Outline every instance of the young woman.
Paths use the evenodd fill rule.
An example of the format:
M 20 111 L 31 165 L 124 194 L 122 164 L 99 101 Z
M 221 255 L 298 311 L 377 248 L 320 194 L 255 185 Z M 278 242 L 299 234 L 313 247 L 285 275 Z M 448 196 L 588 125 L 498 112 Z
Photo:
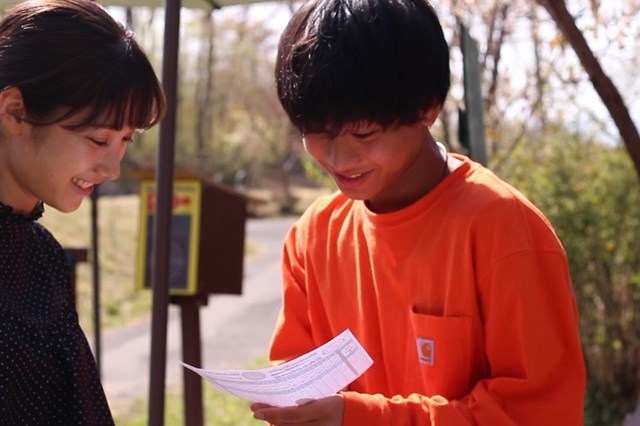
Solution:
M 119 176 L 121 160 L 134 133 L 155 125 L 165 113 L 165 100 L 161 86 L 146 56 L 127 29 L 92 0 L 31 0 L 12 7 L 0 22 L 0 418 L 3 424 L 109 425 L 113 422 L 91 351 L 78 323 L 68 265 L 63 250 L 50 233 L 35 221 L 43 214 L 44 203 L 65 213 L 75 210 L 96 185 Z

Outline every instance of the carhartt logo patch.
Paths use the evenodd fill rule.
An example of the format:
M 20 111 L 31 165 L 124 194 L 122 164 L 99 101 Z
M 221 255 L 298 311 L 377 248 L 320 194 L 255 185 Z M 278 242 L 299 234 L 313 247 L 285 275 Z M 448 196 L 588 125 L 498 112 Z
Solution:
M 434 364 L 435 348 L 435 342 L 433 339 L 423 338 L 419 338 L 416 339 L 419 358 L 421 363 L 432 366 Z

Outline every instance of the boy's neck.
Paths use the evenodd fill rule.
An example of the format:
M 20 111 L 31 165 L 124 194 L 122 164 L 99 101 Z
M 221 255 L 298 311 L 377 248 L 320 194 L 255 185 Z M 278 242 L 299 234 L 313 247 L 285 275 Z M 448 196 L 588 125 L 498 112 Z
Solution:
M 452 164 L 449 163 L 449 155 L 444 145 L 429 137 L 426 142 L 426 148 L 423 154 L 419 156 L 412 169 L 407 171 L 405 178 L 406 184 L 399 188 L 393 193 L 392 197 L 384 198 L 376 200 L 366 200 L 365 204 L 372 212 L 381 214 L 394 212 L 407 207 L 425 196 L 438 186 L 450 173 Z M 461 163 L 454 158 L 451 161 L 455 160 L 455 169 Z

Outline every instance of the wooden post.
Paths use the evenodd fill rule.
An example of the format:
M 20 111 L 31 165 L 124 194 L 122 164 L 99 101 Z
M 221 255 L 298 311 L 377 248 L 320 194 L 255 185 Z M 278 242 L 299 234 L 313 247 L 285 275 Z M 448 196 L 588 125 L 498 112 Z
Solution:
M 200 305 L 200 298 L 196 296 L 175 297 L 179 300 L 181 315 L 182 343 L 183 361 L 196 367 L 201 367 L 201 342 L 199 309 Z M 183 368 L 184 400 L 184 404 L 185 426 L 203 426 L 203 407 L 202 384 L 201 377 L 193 371 Z

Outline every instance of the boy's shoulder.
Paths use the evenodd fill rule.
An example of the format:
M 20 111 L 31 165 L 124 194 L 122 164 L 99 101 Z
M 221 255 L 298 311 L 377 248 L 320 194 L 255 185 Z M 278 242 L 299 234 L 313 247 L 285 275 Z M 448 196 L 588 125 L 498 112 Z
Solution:
M 316 238 L 325 233 L 330 224 L 338 221 L 343 222 L 345 218 L 352 212 L 355 201 L 349 198 L 339 191 L 336 191 L 330 194 L 318 196 L 303 212 L 290 229 L 288 238 L 304 239 L 311 238 Z
M 412 205 L 398 212 L 380 215 L 367 214 L 363 202 L 349 198 L 339 191 L 317 198 L 304 212 L 299 219 L 297 225 L 298 229 L 309 229 L 316 233 L 323 229 L 337 224 L 371 222 L 376 226 L 391 223 L 395 225 L 407 222 L 431 221 L 433 217 L 445 217 L 465 223 L 476 223 L 529 220 L 540 221 L 542 226 L 550 226 L 543 213 L 522 193 L 488 168 L 462 155 L 453 154 L 460 162 L 460 166 L 449 175 L 439 186 Z
M 354 204 L 354 200 L 350 199 L 340 191 L 336 191 L 330 194 L 320 196 L 311 203 L 305 210 L 299 220 L 306 222 L 311 221 L 315 222 L 320 221 L 326 221 L 337 215 L 342 215 L 352 209 Z
M 501 177 L 496 174 L 490 169 L 466 157 L 458 156 L 463 159 L 463 163 L 466 167 L 465 176 L 457 189 L 465 193 L 464 203 L 471 206 L 475 209 L 480 209 L 484 206 L 485 208 L 494 209 L 502 207 L 508 209 L 514 208 L 530 210 L 537 213 L 540 213 L 538 209 L 523 193 Z M 480 205 L 473 205 L 476 203 Z
M 474 230 L 479 235 L 505 236 L 511 234 L 530 235 L 539 244 L 554 250 L 560 246 L 555 229 L 542 210 L 518 189 L 486 167 L 467 159 L 465 161 L 469 167 L 462 182 L 450 189 L 452 193 L 447 196 L 449 200 L 461 200 L 456 203 L 452 201 L 447 210 L 460 223 Z
M 464 214 L 479 213 L 486 209 L 492 210 L 503 208 L 510 209 L 514 207 L 527 209 L 538 210 L 536 206 L 520 191 L 488 168 L 461 154 L 450 154 L 460 161 L 460 166 L 449 175 L 438 187 L 411 206 L 405 208 L 402 215 L 411 217 L 411 213 L 420 214 L 430 210 L 434 204 L 445 205 L 448 211 L 459 211 Z M 304 223 L 312 222 L 316 223 L 332 221 L 348 216 L 357 210 L 362 210 L 362 201 L 351 199 L 338 190 L 330 194 L 318 197 L 304 212 L 300 218 Z M 398 215 L 398 212 L 392 214 Z

